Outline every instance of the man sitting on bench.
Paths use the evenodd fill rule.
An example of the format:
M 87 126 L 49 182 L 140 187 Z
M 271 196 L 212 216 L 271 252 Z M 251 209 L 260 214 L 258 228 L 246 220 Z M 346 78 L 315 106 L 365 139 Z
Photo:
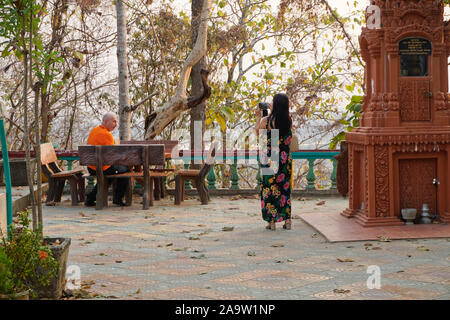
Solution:
M 90 145 L 113 145 L 115 144 L 113 136 L 111 133 L 117 125 L 117 115 L 112 112 L 107 112 L 103 117 L 102 124 L 92 129 L 89 135 L 87 143 Z M 129 178 L 119 178 L 117 181 L 117 185 L 114 191 L 113 198 L 113 204 L 124 206 L 123 198 L 129 183 Z M 128 172 L 130 171 L 128 167 L 119 165 L 114 165 L 112 166 L 103 166 L 102 169 L 105 175 L 118 174 Z M 97 183 L 90 193 L 86 197 L 85 206 L 96 206 Z M 88 166 L 89 173 L 94 176 L 96 175 L 96 166 Z

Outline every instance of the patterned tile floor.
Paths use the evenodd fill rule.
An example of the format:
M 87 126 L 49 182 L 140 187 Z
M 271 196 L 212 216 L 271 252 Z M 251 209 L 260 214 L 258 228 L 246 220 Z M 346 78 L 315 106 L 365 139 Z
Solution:
M 96 299 L 283 299 L 350 299 L 450 299 L 450 238 L 380 241 L 376 240 L 330 243 L 318 232 L 300 219 L 303 214 L 323 214 L 343 211 L 348 202 L 340 198 L 327 198 L 324 205 L 316 205 L 321 199 L 293 199 L 293 229 L 288 231 L 280 227 L 275 231 L 265 230 L 259 212 L 260 202 L 255 196 L 233 200 L 229 197 L 213 197 L 210 205 L 202 206 L 196 199 L 189 199 L 177 208 L 171 199 L 164 199 L 145 211 L 141 209 L 140 199 L 136 198 L 132 208 L 110 207 L 101 211 L 81 206 L 71 207 L 68 197 L 57 207 L 44 207 L 45 235 L 72 237 L 68 264 L 80 267 L 82 286 Z M 374 265 L 380 268 L 380 289 L 368 289 L 367 282 L 372 273 L 368 273 L 368 267 Z

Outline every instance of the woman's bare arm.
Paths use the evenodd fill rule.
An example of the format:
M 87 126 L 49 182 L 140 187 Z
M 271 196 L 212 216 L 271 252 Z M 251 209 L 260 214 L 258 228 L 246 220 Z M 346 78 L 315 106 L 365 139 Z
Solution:
M 266 127 L 268 116 L 261 118 L 261 117 L 260 113 L 257 117 L 255 129 L 256 133 L 259 134 L 259 130 L 261 129 L 265 129 Z

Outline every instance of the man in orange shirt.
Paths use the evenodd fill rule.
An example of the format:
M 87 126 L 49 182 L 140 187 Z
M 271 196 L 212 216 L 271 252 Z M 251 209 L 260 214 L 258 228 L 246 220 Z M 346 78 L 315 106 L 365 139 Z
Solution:
M 108 111 L 103 117 L 102 124 L 92 129 L 89 135 L 87 143 L 90 145 L 113 145 L 115 144 L 113 136 L 111 133 L 117 125 L 117 114 Z M 113 203 L 123 207 L 126 204 L 122 201 L 129 183 L 129 179 L 125 178 L 117 179 L 117 186 L 113 195 Z M 125 166 L 114 165 L 112 166 L 103 166 L 102 169 L 105 175 L 112 174 L 124 173 L 129 171 L 129 168 Z M 97 183 L 90 193 L 86 197 L 85 206 L 96 206 Z M 96 166 L 88 166 L 88 170 L 91 175 L 96 175 Z

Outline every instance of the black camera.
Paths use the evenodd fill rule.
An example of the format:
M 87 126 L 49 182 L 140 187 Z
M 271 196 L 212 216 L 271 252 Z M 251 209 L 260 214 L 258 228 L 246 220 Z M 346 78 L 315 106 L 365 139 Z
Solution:
M 258 107 L 262 112 L 262 116 L 264 117 L 268 115 L 268 113 L 269 103 L 265 102 L 260 102 L 259 104 L 258 102 Z
M 258 108 L 261 110 L 267 110 L 269 107 L 269 103 L 265 102 L 262 102 L 258 103 Z

